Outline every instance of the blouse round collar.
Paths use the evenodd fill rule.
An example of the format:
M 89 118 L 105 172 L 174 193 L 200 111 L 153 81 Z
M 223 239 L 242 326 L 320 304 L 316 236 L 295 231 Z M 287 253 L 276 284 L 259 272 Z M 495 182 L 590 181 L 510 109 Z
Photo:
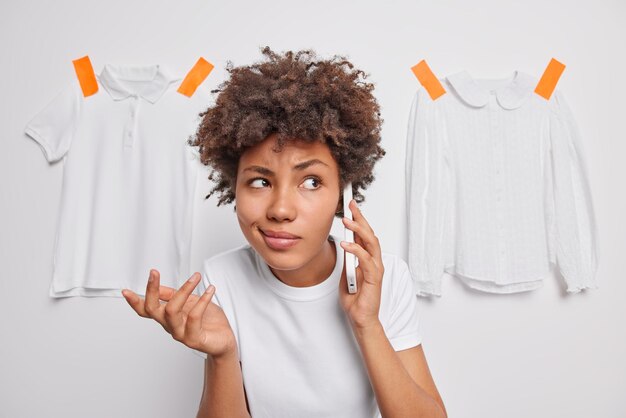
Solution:
M 503 79 L 477 79 L 471 76 L 467 71 L 463 71 L 447 76 L 446 79 L 463 102 L 473 107 L 484 107 L 489 101 L 491 95 L 495 95 L 500 106 L 506 109 L 510 110 L 518 108 L 530 97 L 536 84 L 536 80 L 531 76 L 523 72 L 517 70 L 510 76 Z M 494 83 L 499 84 L 507 82 L 500 87 L 490 90 L 483 85 L 486 83 Z

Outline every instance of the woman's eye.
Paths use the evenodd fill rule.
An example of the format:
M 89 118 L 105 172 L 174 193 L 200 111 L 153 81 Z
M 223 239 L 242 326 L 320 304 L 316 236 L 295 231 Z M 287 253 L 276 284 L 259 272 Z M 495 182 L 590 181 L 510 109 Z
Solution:
M 249 183 L 251 187 L 256 188 L 261 188 L 266 187 L 270 184 L 269 183 L 266 179 L 261 178 L 257 178 L 255 179 L 254 179 Z
M 313 190 L 318 188 L 320 184 L 320 182 L 318 179 L 314 178 L 307 178 L 303 183 L 303 184 L 306 189 L 310 189 Z

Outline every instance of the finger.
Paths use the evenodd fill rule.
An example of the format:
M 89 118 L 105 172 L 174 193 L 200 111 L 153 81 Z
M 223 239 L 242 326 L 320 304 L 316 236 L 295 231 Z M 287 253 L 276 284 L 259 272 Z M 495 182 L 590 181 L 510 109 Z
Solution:
M 382 262 L 382 255 L 379 240 L 363 215 L 359 211 L 359 215 L 353 221 L 346 217 L 343 218 L 343 224 L 349 229 L 355 232 L 355 242 L 357 243 L 367 250 L 370 254 L 378 260 Z M 351 201 L 352 206 L 358 209 L 357 205 Z
M 159 286 L 159 298 L 161 301 L 168 302 L 177 290 L 166 286 Z M 193 293 L 192 293 L 185 303 L 182 309 L 184 312 L 188 312 L 195 304 L 199 300 L 199 296 Z M 188 306 L 192 306 L 189 309 Z
M 349 206 L 353 216 L 354 221 L 364 225 L 365 228 L 370 230 L 373 235 L 373 231 L 369 224 L 363 215 L 355 200 L 353 199 L 349 202 Z
M 372 256 L 378 265 L 382 264 L 381 254 L 380 250 L 380 246 L 378 243 L 374 244 L 370 244 L 365 242 L 361 237 L 355 234 L 355 238 L 354 242 L 358 244 L 369 252 Z M 375 241 L 377 242 L 377 237 Z
M 163 301 L 169 301 L 176 291 L 176 289 L 166 286 L 161 285 L 160 287 L 159 285 L 159 299 Z
M 186 301 L 192 293 L 199 282 L 201 277 L 200 273 L 196 272 L 176 291 L 175 291 L 169 300 L 167 306 L 169 309 L 180 310 Z
M 359 267 L 362 271 L 364 275 L 364 278 L 376 278 L 380 275 L 378 273 L 379 269 L 373 257 L 362 247 L 356 243 L 350 243 L 342 240 L 340 244 L 344 250 L 355 255 L 359 261 Z M 369 283 L 375 284 L 377 283 L 371 280 L 365 280 Z
M 375 251 L 371 251 L 371 245 L 366 245 L 361 235 L 367 232 L 363 232 L 363 227 L 357 223 L 357 222 L 344 217 L 342 220 L 344 225 L 348 229 L 350 229 L 354 232 L 353 237 L 353 242 L 358 244 L 369 252 L 370 252 L 370 255 L 374 256 Z
M 196 343 L 200 343 L 199 338 L 201 331 L 202 319 L 207 308 L 208 307 L 215 292 L 215 286 L 210 285 L 202 295 L 196 304 L 189 313 L 185 327 L 185 333 L 188 338 Z
M 160 273 L 156 270 L 152 268 L 148 281 L 144 305 L 144 308 L 149 317 L 153 318 L 163 325 L 164 325 L 163 312 L 162 314 L 161 304 L 159 300 L 159 291 Z
M 200 279 L 200 273 L 196 272 L 176 291 L 164 308 L 164 318 L 174 332 L 173 335 L 176 337 L 182 337 L 184 334 L 184 327 L 185 319 L 182 311 L 184 306 Z
M 139 316 L 147 318 L 149 317 L 145 311 L 144 306 L 144 300 L 132 291 L 127 289 L 123 289 L 122 294 L 127 302 L 131 307 Z
M 361 224 L 348 218 L 344 217 L 342 220 L 345 227 L 353 231 L 355 235 L 354 236 L 354 242 L 360 245 L 368 251 L 372 256 L 377 258 L 380 257 L 380 245 L 377 237 L 373 233 L 372 231 Z

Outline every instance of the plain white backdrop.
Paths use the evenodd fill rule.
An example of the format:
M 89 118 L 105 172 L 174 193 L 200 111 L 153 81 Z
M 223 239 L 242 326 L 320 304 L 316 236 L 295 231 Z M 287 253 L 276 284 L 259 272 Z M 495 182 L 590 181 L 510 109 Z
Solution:
M 164 64 L 183 74 L 202 55 L 216 66 L 201 88 L 213 89 L 227 76 L 226 61 L 242 65 L 261 59 L 260 48 L 266 45 L 277 51 L 313 48 L 322 56 L 344 54 L 374 82 L 384 121 L 383 146 L 388 153 L 376 168 L 377 180 L 367 192 L 363 211 L 382 242 L 383 250 L 406 258 L 404 151 L 409 107 L 418 83 L 409 68 L 424 58 L 439 77 L 465 69 L 478 78 L 504 78 L 517 69 L 539 77 L 552 56 L 567 65 L 559 85 L 578 119 L 582 135 L 599 230 L 600 254 L 599 289 L 568 295 L 558 273 L 532 294 L 491 295 L 469 290 L 452 277 L 444 277 L 442 299 L 419 299 L 426 356 L 451 418 L 626 417 L 626 328 L 624 324 L 626 288 L 626 200 L 625 75 L 626 4 L 622 1 L 529 1 L 465 0 L 367 2 L 329 1 L 202 2 L 198 1 L 29 1 L 0 3 L 0 135 L 2 147 L 0 154 L 0 417 L 194 417 L 201 397 L 204 361 L 168 335 L 156 322 L 138 317 L 122 298 L 71 298 L 55 300 L 48 297 L 54 240 L 64 165 L 47 163 L 39 146 L 22 132 L 25 125 L 74 75 L 71 60 L 88 54 L 97 72 L 106 64 Z M 231 206 L 216 208 L 216 199 L 203 200 L 210 187 L 205 172 L 200 176 L 194 223 L 192 268 L 199 269 L 204 258 L 244 242 Z

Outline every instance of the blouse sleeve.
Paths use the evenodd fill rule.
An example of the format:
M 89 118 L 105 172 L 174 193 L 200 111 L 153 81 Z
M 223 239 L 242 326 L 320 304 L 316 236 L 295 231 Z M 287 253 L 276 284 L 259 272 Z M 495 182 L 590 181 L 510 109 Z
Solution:
M 581 136 L 576 122 L 570 109 L 561 93 L 556 89 L 554 96 L 555 101 L 550 123 L 550 137 L 554 207 L 554 234 L 556 263 L 566 283 L 568 292 L 573 293 L 588 288 L 597 288 L 595 277 L 598 265 L 596 240 L 597 230 L 590 189 L 588 181 Z
M 25 133 L 37 142 L 42 150 L 48 162 L 54 162 L 61 159 L 68 151 L 72 142 L 78 117 L 81 99 L 80 90 L 76 81 L 70 83 L 56 95 L 54 99 L 30 121 L 25 128 Z
M 430 105 L 431 100 L 421 87 L 413 99 L 409 116 L 406 150 L 406 188 L 408 232 L 408 264 L 415 284 L 416 292 L 419 296 L 441 296 L 441 280 L 444 273 L 445 262 L 444 253 L 444 225 L 449 185 L 449 175 L 446 158 L 446 149 L 442 132 L 443 124 L 436 121 L 437 115 L 436 109 Z

